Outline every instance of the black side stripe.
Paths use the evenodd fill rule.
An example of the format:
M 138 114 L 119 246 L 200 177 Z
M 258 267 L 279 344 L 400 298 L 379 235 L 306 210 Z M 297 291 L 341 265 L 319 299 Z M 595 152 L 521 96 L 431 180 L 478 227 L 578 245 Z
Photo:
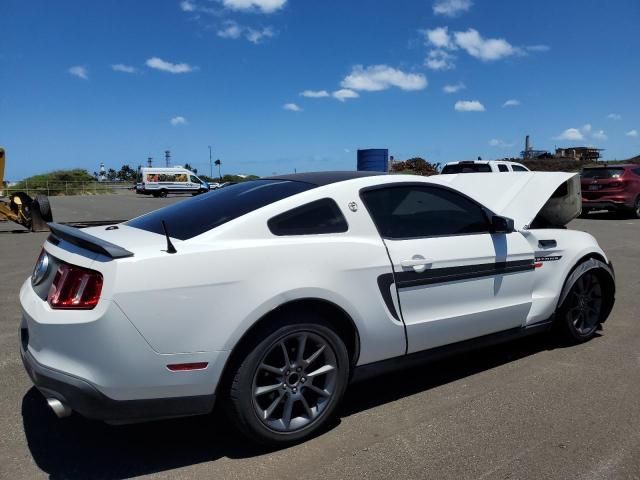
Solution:
M 438 268 L 422 272 L 406 271 L 396 273 L 396 277 L 398 288 L 403 288 L 449 282 L 463 280 L 528 271 L 534 269 L 534 259 L 505 262 L 500 262 L 451 267 Z
M 395 320 L 400 321 L 398 313 L 393 302 L 391 290 L 391 286 L 394 282 L 394 278 L 393 273 L 381 274 L 377 279 L 378 286 L 380 290 L 383 299 L 387 308 Z

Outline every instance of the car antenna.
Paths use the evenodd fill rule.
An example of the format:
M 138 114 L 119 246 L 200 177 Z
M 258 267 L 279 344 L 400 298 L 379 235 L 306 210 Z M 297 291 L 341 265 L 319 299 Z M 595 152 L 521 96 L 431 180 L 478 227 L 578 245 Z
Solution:
M 170 238 L 168 230 L 166 224 L 164 220 L 161 221 L 163 227 L 167 242 L 167 247 L 166 252 L 170 254 L 178 253 L 171 241 Z

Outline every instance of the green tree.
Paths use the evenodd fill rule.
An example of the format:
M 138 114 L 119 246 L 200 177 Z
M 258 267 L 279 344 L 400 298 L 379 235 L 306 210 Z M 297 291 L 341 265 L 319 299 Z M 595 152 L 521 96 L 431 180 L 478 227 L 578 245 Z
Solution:
M 117 179 L 121 181 L 135 181 L 137 176 L 136 170 L 132 168 L 127 164 L 124 164 L 121 168 L 117 173 Z

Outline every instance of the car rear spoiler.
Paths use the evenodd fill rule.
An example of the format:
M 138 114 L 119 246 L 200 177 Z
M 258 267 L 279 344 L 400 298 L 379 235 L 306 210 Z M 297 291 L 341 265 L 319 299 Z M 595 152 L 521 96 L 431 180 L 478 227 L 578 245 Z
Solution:
M 52 243 L 57 244 L 60 240 L 64 240 L 77 246 L 109 257 L 113 259 L 132 257 L 134 253 L 107 241 L 91 235 L 77 228 L 52 222 L 47 224 L 52 232 L 48 238 Z

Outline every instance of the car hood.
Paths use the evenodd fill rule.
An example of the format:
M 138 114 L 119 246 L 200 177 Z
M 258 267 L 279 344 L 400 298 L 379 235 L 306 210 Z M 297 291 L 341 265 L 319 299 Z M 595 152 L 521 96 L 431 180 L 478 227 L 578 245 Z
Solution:
M 428 177 L 432 182 L 450 186 L 474 199 L 497 214 L 513 219 L 516 230 L 527 229 L 539 214 L 552 226 L 564 226 L 579 215 L 581 210 L 581 197 L 580 178 L 577 173 L 555 172 L 515 172 L 513 173 L 482 173 L 443 175 Z

